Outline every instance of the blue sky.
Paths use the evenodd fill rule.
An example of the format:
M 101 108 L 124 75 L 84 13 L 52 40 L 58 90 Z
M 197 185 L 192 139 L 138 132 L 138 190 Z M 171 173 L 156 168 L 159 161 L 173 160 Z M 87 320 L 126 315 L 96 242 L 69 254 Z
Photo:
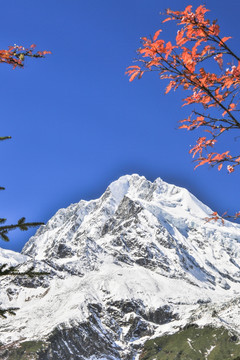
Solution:
M 129 82 L 124 73 L 127 66 L 131 65 L 142 36 L 148 36 L 160 28 L 164 30 L 163 37 L 171 39 L 177 30 L 171 23 L 161 24 L 162 18 L 159 13 L 166 9 L 181 10 L 189 5 L 190 1 L 168 0 L 123 0 L 119 1 L 75 0 L 10 0 L 0 3 L 1 18 L 0 27 L 1 49 L 13 44 L 28 46 L 35 42 L 38 50 L 49 50 L 53 52 L 44 59 L 27 59 L 25 68 L 13 70 L 5 64 L 0 66 L 1 136 L 12 135 L 12 140 L 1 143 L 1 185 L 7 188 L 1 194 L 1 217 L 7 217 L 13 224 L 23 215 L 30 221 L 47 221 L 58 209 L 83 199 L 89 200 L 100 196 L 111 182 L 124 174 L 139 173 L 151 180 L 160 177 L 164 180 L 187 188 L 202 201 L 220 213 L 226 210 L 233 212 L 240 209 L 238 188 L 239 180 L 239 170 L 229 176 L 226 171 L 201 167 L 194 171 L 194 165 L 188 151 L 201 134 L 177 129 L 179 120 L 184 119 L 190 112 L 189 108 L 181 106 L 184 93 L 180 91 L 164 94 L 165 83 L 161 82 L 155 74 L 144 76 L 141 81 Z M 191 1 L 194 7 L 204 3 L 211 11 L 208 16 L 219 21 L 222 36 L 233 36 L 228 45 L 239 50 L 239 0 L 220 1 Z M 1 246 L 19 251 L 35 230 L 26 232 L 15 231 L 11 233 L 10 243 L 1 242 Z M 229 138 L 229 146 L 239 147 L 239 143 Z

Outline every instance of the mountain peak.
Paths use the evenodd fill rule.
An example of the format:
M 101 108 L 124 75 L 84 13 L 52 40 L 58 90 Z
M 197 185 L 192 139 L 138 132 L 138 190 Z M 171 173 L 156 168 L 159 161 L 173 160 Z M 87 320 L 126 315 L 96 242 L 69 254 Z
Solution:
M 117 203 L 121 203 L 120 202 L 127 193 L 129 189 L 130 185 L 129 183 L 130 179 L 133 179 L 133 176 L 126 175 L 119 178 L 119 179 L 113 182 L 109 185 L 109 188 L 113 197 Z
M 22 253 L 37 259 L 49 261 L 56 267 L 63 269 L 69 269 L 76 274 L 83 273 L 89 269 L 100 266 L 104 254 L 132 265 L 136 263 L 154 267 L 162 274 L 173 274 L 170 276 L 184 276 L 198 284 L 198 280 L 184 263 L 186 260 L 190 267 L 192 262 L 198 264 L 198 268 L 213 274 L 211 266 L 206 270 L 206 263 L 219 261 L 214 255 L 210 262 L 208 252 L 219 251 L 228 252 L 227 259 L 233 261 L 228 248 L 235 248 L 237 244 L 229 243 L 231 238 L 240 239 L 239 231 L 240 225 L 228 223 L 223 227 L 217 223 L 206 223 L 205 218 L 211 214 L 212 210 L 202 203 L 198 199 L 185 189 L 167 183 L 159 178 L 152 182 L 148 181 L 144 176 L 134 174 L 123 176 L 110 184 L 103 195 L 98 199 L 87 201 L 81 201 L 57 212 L 47 224 L 40 227 L 35 236 L 31 238 L 25 246 Z M 174 257 L 169 252 L 169 248 L 175 249 Z M 215 242 L 222 237 L 222 245 Z M 168 266 L 162 266 L 163 258 Z M 223 265 L 220 260 L 218 264 L 222 269 Z M 182 248 L 186 250 L 184 256 L 179 254 L 183 254 Z M 160 240 L 166 237 L 168 242 Z M 175 270 L 179 266 L 179 273 Z M 212 286 L 210 281 L 208 286 Z
M 23 255 L 14 256 L 14 262 L 19 261 L 21 269 L 34 265 L 38 271 L 46 271 L 50 274 L 39 279 L 25 279 L 19 278 L 6 280 L 4 290 L 0 295 L 0 303 L 5 307 L 21 307 L 15 318 L 2 321 L 4 331 L 0 332 L 0 342 L 6 344 L 24 339 L 28 341 L 48 341 L 43 346 L 45 352 L 39 359 L 59 359 L 68 360 L 76 352 L 76 359 L 85 360 L 96 358 L 134 360 L 140 345 L 150 336 L 176 332 L 180 328 L 188 324 L 224 326 L 240 334 L 240 325 L 238 319 L 240 293 L 239 289 L 240 279 L 240 226 L 229 222 L 224 226 L 217 223 L 208 223 L 204 220 L 212 211 L 184 188 L 169 184 L 159 178 L 152 182 L 141 176 L 135 174 L 123 176 L 109 185 L 103 195 L 98 199 L 76 203 L 65 209 L 61 209 L 28 241 L 23 250 Z M 10 257 L 11 253 L 6 253 L 3 257 Z
M 153 184 L 144 177 L 137 174 L 134 174 L 130 175 L 125 175 L 114 181 L 109 185 L 108 189 L 110 189 L 112 195 L 116 202 L 117 203 L 119 204 L 124 197 L 125 196 L 133 197 L 137 197 L 141 191 L 141 190 L 150 188 Z M 159 177 L 159 181 L 160 183 L 160 179 Z

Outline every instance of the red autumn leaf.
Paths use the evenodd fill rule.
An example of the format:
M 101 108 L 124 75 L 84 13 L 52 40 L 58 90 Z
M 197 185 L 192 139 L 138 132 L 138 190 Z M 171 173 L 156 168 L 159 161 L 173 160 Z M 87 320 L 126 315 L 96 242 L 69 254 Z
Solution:
M 219 25 L 215 24 L 214 24 L 207 29 L 209 29 L 211 34 L 215 36 L 218 36 L 220 31 Z
M 175 81 L 170 81 L 170 82 L 167 87 L 165 91 L 165 94 L 167 94 L 172 88 L 175 84 Z
M 166 19 L 161 22 L 164 23 L 171 20 L 175 20 L 173 19 L 175 18 L 170 17 L 166 18 Z
M 140 67 L 136 65 L 131 66 L 127 67 L 127 69 L 140 69 Z M 129 71 L 125 72 L 128 73 L 128 72 Z
M 223 66 L 223 59 L 222 58 L 223 54 L 217 54 L 214 58 L 214 60 L 216 60 L 221 70 L 222 70 Z
M 129 79 L 130 82 L 134 80 L 140 73 L 140 72 L 141 71 L 137 70 L 133 72 Z
M 204 14 L 210 10 L 206 9 L 204 5 L 200 5 L 196 10 L 195 12 L 197 16 L 201 14 Z
M 184 13 L 186 13 L 191 12 L 192 6 L 193 5 L 189 5 L 185 8 Z
M 220 47 L 222 42 L 223 43 L 224 43 L 228 40 L 232 38 L 233 37 L 224 37 L 221 39 L 221 43 L 219 45 Z
M 231 111 L 235 109 L 236 108 L 236 104 L 232 103 L 231 103 L 229 107 L 230 107 L 229 111 Z
M 162 33 L 162 30 L 160 29 L 157 31 L 156 31 L 153 37 L 153 41 L 156 41 L 161 31 Z
M 176 38 L 176 41 L 177 45 L 181 45 L 180 44 L 182 41 L 184 33 L 184 29 L 180 29 L 182 30 L 178 30 Z

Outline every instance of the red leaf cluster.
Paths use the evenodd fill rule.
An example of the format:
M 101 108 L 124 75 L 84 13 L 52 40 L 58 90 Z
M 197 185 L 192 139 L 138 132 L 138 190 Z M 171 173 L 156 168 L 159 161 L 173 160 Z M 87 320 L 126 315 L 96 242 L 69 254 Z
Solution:
M 47 54 L 51 54 L 51 52 L 49 51 L 42 51 L 34 52 L 36 46 L 37 45 L 33 44 L 28 48 L 24 48 L 23 46 L 19 46 L 15 44 L 14 46 L 10 46 L 7 50 L 0 50 L 0 63 L 5 63 L 13 66 L 13 68 L 19 67 L 23 67 L 24 65 L 24 60 L 26 56 L 31 57 L 43 57 Z

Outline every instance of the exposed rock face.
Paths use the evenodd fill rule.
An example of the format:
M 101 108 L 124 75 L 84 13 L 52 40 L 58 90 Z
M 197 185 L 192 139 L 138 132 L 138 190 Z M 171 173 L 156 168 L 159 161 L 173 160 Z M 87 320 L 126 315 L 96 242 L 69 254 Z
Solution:
M 22 277 L 2 279 L 0 301 L 2 307 L 19 307 L 16 316 L 1 320 L 0 333 L 0 340 L 3 346 L 0 352 L 1 358 L 10 360 L 17 356 L 21 359 L 29 358 L 47 360 L 121 359 L 132 360 L 137 358 L 145 341 L 152 336 L 174 333 L 180 328 L 190 323 L 219 326 L 224 323 L 226 327 L 240 334 L 240 322 L 238 318 L 238 308 L 240 300 L 240 226 L 226 222 L 225 226 L 215 223 L 205 223 L 203 219 L 213 212 L 186 190 L 166 183 L 159 179 L 152 183 L 137 175 L 127 175 L 112 183 L 98 200 L 81 201 L 57 212 L 45 226 L 41 226 L 37 232 L 24 247 L 22 254 L 4 251 L 0 252 L 1 261 L 19 265 L 20 270 L 34 265 L 37 271 L 44 271 L 50 274 L 35 278 Z

